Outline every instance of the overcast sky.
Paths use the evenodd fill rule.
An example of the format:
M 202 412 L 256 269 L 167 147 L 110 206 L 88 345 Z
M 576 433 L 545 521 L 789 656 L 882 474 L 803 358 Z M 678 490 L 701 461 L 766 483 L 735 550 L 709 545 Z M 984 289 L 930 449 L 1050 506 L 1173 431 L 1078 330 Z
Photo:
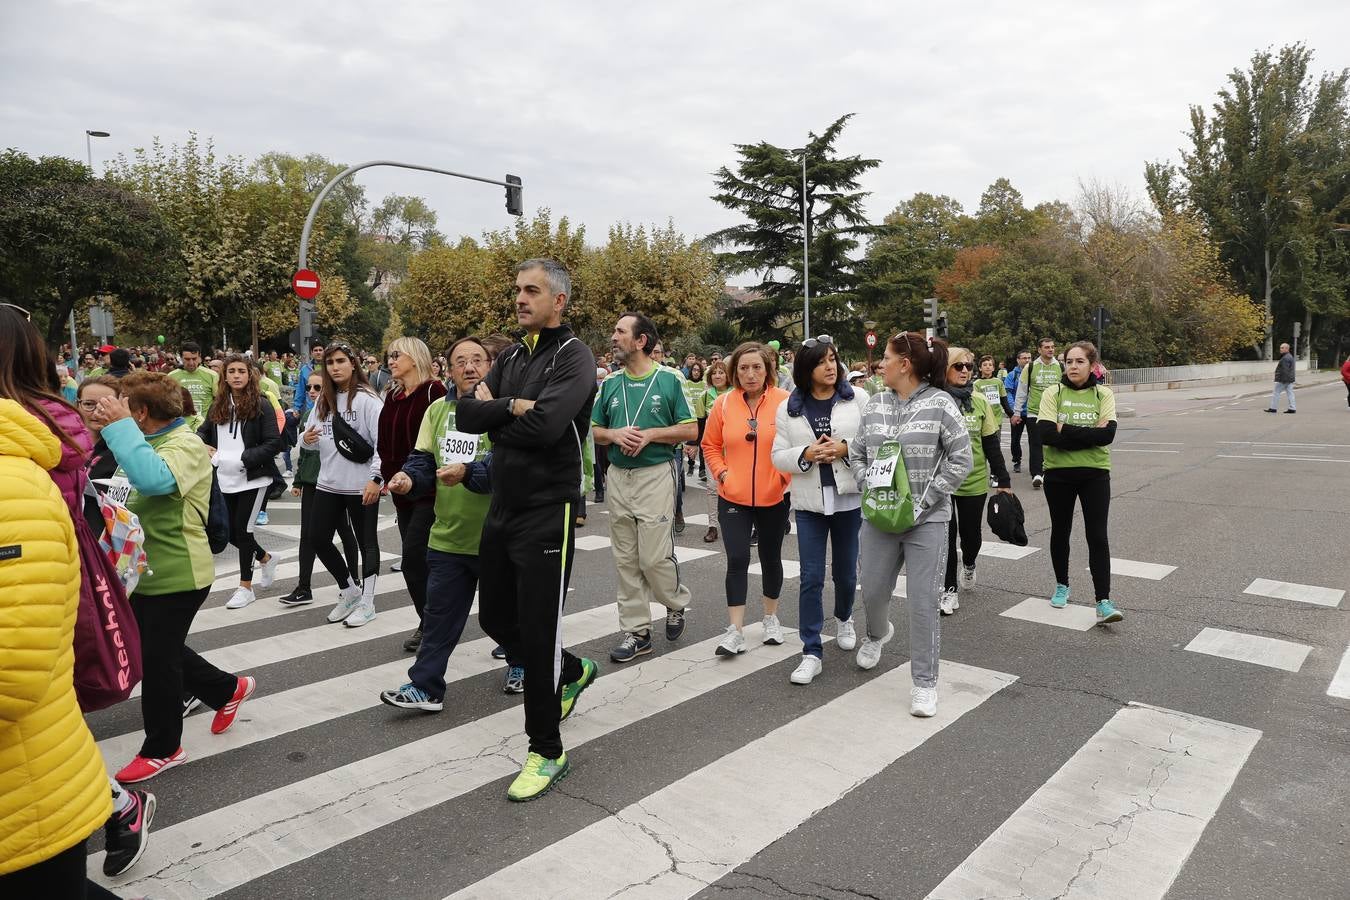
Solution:
M 1350 66 L 1350 0 L 1065 2 L 985 3 L 818 2 L 494 3 L 310 0 L 151 2 L 147 0 L 0 0 L 0 146 L 83 158 L 85 128 L 112 132 L 94 143 L 94 165 L 152 141 L 180 142 L 190 130 L 214 139 L 218 151 L 252 158 L 263 152 L 320 153 L 337 162 L 395 159 L 499 178 L 508 171 L 523 176 L 527 211 L 543 205 L 586 226 L 593 243 L 613 221 L 674 223 L 697 237 L 736 221 L 711 199 L 713 170 L 735 162 L 734 143 L 764 140 L 792 148 L 845 112 L 855 113 L 839 149 L 883 160 L 864 182 L 874 220 L 917 191 L 951 194 L 971 210 L 990 181 L 1006 175 L 1031 204 L 1076 197 L 1079 178 L 1118 183 L 1140 194 L 1145 160 L 1177 157 L 1191 102 L 1209 104 L 1229 73 L 1261 48 L 1302 40 L 1315 50 L 1318 72 Z M 439 213 L 441 230 L 453 237 L 508 225 L 501 188 L 387 168 L 358 174 L 373 201 L 391 192 L 424 196 Z

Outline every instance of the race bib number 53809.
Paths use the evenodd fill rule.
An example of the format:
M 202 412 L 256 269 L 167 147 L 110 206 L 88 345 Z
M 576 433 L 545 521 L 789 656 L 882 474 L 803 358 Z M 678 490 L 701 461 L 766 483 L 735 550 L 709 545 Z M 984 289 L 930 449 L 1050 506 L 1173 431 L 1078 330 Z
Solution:
M 464 433 L 452 430 L 446 432 L 442 439 L 442 464 L 471 462 L 477 457 L 480 435 Z

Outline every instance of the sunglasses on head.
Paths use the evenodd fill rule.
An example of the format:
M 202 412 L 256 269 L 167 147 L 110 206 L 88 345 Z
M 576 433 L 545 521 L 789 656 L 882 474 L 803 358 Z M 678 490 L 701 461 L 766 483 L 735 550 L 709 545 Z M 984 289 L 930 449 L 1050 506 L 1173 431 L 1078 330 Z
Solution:
M 0 302 L 0 306 L 7 307 L 15 310 L 19 313 L 24 316 L 25 319 L 31 321 L 31 313 L 26 309 L 15 304 L 7 302 Z
M 832 337 L 828 335 L 819 335 L 813 338 L 809 338 L 804 341 L 802 345 L 805 348 L 813 348 L 819 345 L 833 345 Z

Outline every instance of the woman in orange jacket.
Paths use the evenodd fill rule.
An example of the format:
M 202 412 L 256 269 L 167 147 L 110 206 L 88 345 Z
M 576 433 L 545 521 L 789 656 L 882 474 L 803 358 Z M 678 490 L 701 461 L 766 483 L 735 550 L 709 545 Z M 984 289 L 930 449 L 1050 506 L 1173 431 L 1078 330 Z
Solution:
M 778 600 L 783 581 L 781 549 L 789 512 L 784 495 L 791 478 L 777 470 L 772 462 L 776 410 L 790 395 L 774 385 L 777 370 L 775 354 L 762 344 L 751 342 L 738 346 L 727 361 L 732 390 L 718 396 L 708 417 L 702 443 L 705 460 L 718 489 L 718 516 L 727 557 L 726 590 L 730 624 L 716 651 L 720 656 L 734 656 L 745 651 L 746 643 L 743 633 L 752 529 L 759 531 L 758 555 L 762 571 L 764 616 L 763 639 L 768 644 L 783 644 L 783 633 L 777 617 Z

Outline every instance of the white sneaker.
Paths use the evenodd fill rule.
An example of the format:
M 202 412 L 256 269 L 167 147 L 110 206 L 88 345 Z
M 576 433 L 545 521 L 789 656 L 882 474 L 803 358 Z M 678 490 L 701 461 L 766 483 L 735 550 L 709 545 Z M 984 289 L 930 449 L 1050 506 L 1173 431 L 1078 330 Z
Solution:
M 939 609 L 940 614 L 946 616 L 952 615 L 959 607 L 958 591 L 951 589 L 947 589 L 942 592 L 940 599 Z
M 263 589 L 270 588 L 274 582 L 278 563 L 278 559 L 275 554 L 271 554 L 268 560 L 261 564 L 257 581 L 259 587 Z
M 240 609 L 245 607 L 254 602 L 256 597 L 253 591 L 249 588 L 239 587 L 230 598 L 225 605 L 227 609 Z
M 1041 475 L 1037 475 L 1033 477 L 1033 489 L 1041 489 L 1043 485 L 1044 481 L 1044 477 Z
M 813 655 L 804 655 L 799 664 L 790 675 L 790 682 L 794 684 L 803 685 L 809 684 L 822 672 L 823 666 L 821 659 Z
M 733 656 L 745 652 L 746 642 L 742 633 L 734 625 L 729 625 L 723 639 L 716 648 L 716 654 L 720 656 Z
M 977 581 L 977 572 L 975 564 L 967 566 L 963 565 L 959 568 L 958 577 L 958 586 L 963 589 L 968 589 L 974 587 Z
M 353 613 L 361 600 L 361 588 L 354 584 L 348 587 L 339 590 L 339 599 L 337 603 L 327 616 L 327 620 L 331 623 L 335 623 L 343 621 Z
M 937 712 L 937 688 L 916 687 L 911 687 L 911 715 L 918 717 L 934 717 Z
M 373 602 L 363 601 L 359 603 L 355 609 L 343 622 L 345 626 L 354 628 L 363 626 L 374 619 L 377 615 Z
M 781 645 L 784 641 L 783 630 L 777 617 L 773 615 L 766 615 L 763 620 L 763 624 L 764 636 L 763 643 L 773 645 Z
M 857 644 L 856 630 L 852 618 L 845 620 L 837 620 L 837 633 L 836 642 L 838 647 L 843 650 L 848 651 L 854 650 Z
M 874 640 L 865 634 L 861 647 L 857 650 L 856 661 L 857 666 L 864 670 L 870 670 L 878 664 L 884 645 L 894 637 L 894 627 L 893 623 L 888 622 L 888 629 L 886 635 L 879 640 Z

